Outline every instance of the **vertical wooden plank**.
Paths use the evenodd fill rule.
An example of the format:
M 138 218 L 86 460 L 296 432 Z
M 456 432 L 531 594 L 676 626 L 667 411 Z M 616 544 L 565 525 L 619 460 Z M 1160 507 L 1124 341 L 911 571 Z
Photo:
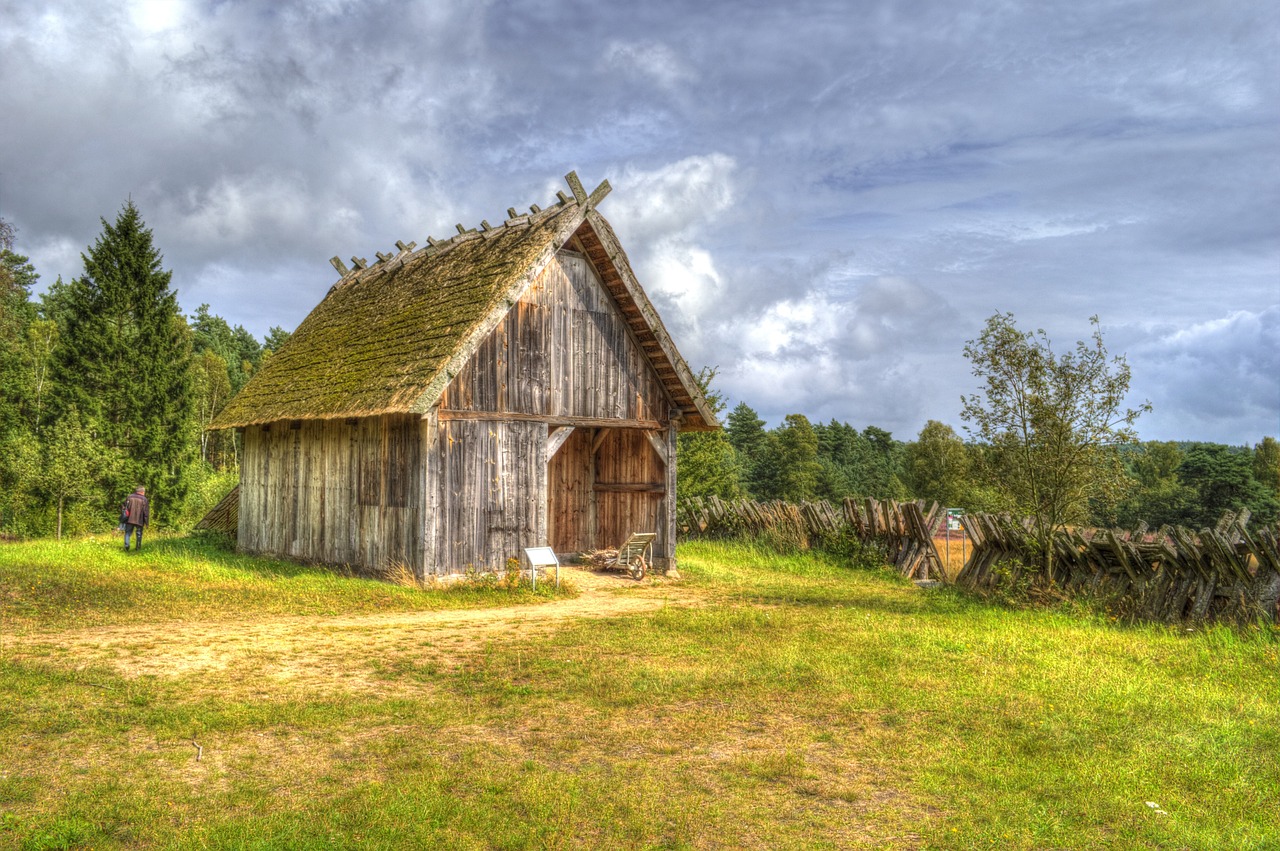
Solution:
M 434 530 L 428 537 L 429 547 L 431 551 L 431 570 L 437 574 L 445 574 L 453 571 L 449 543 L 453 536 L 449 503 L 449 496 L 452 490 L 447 450 L 450 443 L 451 431 L 451 421 L 439 420 L 436 426 L 435 444 L 429 453 L 430 463 L 428 471 L 430 501 L 427 510 L 429 528 Z
M 677 569 L 676 552 L 676 542 L 677 446 L 677 424 L 673 422 L 667 426 L 666 438 L 667 462 L 664 467 L 666 490 L 661 499 L 661 508 L 662 514 L 659 525 L 659 539 L 661 547 L 661 558 L 665 559 L 665 563 L 659 567 L 668 573 L 675 573 Z
M 287 512 L 286 554 L 296 558 L 302 556 L 301 548 L 302 528 L 305 522 L 306 498 L 303 465 L 303 450 L 301 438 L 301 427 L 295 428 L 291 426 L 288 430 L 287 455 L 289 466 L 286 500 Z
M 415 416 L 412 426 L 415 445 L 409 507 L 410 561 L 418 581 L 426 579 L 427 569 L 426 507 L 428 496 L 427 462 L 430 443 L 429 432 L 434 426 L 434 410 L 429 416 Z
M 263 550 L 272 553 L 283 553 L 282 542 L 281 522 L 283 494 L 281 486 L 281 480 L 285 472 L 280 448 L 281 444 L 280 434 L 287 426 L 278 423 L 266 433 L 267 441 L 267 460 L 265 482 L 266 518 L 264 533 Z

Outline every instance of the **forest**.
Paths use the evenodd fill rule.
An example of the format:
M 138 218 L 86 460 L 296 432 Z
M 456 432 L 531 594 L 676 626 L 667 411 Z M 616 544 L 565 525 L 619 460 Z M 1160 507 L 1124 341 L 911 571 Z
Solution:
M 114 526 L 118 504 L 139 483 L 148 487 L 155 523 L 162 528 L 187 529 L 238 480 L 238 448 L 234 432 L 207 432 L 206 425 L 290 334 L 274 326 L 261 342 L 240 325 L 233 327 L 206 304 L 184 316 L 161 253 L 137 208 L 129 201 L 83 254 L 84 273 L 68 282 L 59 278 L 35 297 L 40 272 L 15 248 L 15 231 L 0 219 L 0 537 L 20 538 L 103 532 Z M 898 499 L 920 498 L 971 511 L 1001 511 L 1011 507 L 992 472 L 992 446 L 933 420 L 907 442 L 872 424 L 860 429 L 846 422 L 815 423 L 794 412 L 772 429 L 745 400 L 731 408 L 714 386 L 716 367 L 706 367 L 697 376 L 725 430 L 680 435 L 678 481 L 680 495 L 794 501 L 862 496 Z M 1118 475 L 1088 500 L 1088 525 L 1130 527 L 1140 522 L 1198 527 L 1212 523 L 1225 511 L 1248 507 L 1259 522 L 1280 518 L 1280 442 L 1266 435 L 1251 447 L 1189 442 L 1131 442 L 1106 447 Z
M 261 342 L 241 326 L 232 327 L 203 304 L 190 317 L 182 314 L 168 269 L 138 209 L 129 201 L 83 254 L 84 273 L 68 282 L 59 277 L 36 298 L 32 296 L 40 276 L 27 257 L 14 251 L 15 230 L 0 220 L 0 537 L 19 538 L 100 532 L 113 528 L 122 499 L 138 485 L 147 487 L 154 523 L 162 528 L 186 529 L 238 481 L 235 434 L 204 430 L 210 419 L 290 335 L 276 326 Z
M 812 423 L 804 414 L 788 414 L 780 425 L 771 429 L 745 401 L 723 414 L 728 404 L 711 386 L 716 370 L 705 367 L 698 376 L 725 428 L 723 432 L 680 435 L 680 494 L 797 502 L 820 499 L 836 502 L 848 496 L 903 500 L 922 499 L 969 511 L 996 512 L 1013 509 L 992 470 L 992 446 L 961 436 L 952 426 L 931 419 L 911 441 L 895 440 L 890 432 L 871 425 L 860 430 L 845 422 Z M 1113 486 L 1100 489 L 1088 499 L 1088 515 L 1075 520 L 1090 526 L 1132 528 L 1144 520 L 1153 528 L 1166 523 L 1197 528 L 1212 524 L 1226 511 L 1247 507 L 1258 522 L 1273 522 L 1280 514 L 1280 442 L 1268 435 L 1252 446 L 1231 446 L 1217 443 L 1142 441 L 1108 447 L 1118 474 Z

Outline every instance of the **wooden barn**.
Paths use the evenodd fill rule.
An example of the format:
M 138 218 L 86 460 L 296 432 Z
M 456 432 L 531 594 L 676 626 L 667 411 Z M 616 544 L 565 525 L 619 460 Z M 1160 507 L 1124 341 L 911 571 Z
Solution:
M 212 428 L 236 428 L 244 435 L 237 533 L 240 550 L 377 569 L 398 563 L 420 576 L 502 569 L 526 547 L 550 545 L 560 555 L 618 546 L 633 532 L 657 532 L 651 565 L 659 571 L 675 567 L 676 432 L 719 428 L 689 369 L 635 277 L 609 224 L 595 209 L 610 190 L 606 181 L 589 195 L 572 172 L 557 204 L 472 229 L 420 248 L 402 243 L 373 263 L 353 257 L 354 269 L 332 260 L 342 277 L 281 348 L 218 416 Z

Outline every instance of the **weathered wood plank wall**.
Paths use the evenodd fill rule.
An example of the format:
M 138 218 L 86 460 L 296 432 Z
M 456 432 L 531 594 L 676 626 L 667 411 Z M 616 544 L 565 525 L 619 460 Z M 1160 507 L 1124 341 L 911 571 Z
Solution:
M 540 496 L 546 492 L 545 427 L 542 423 L 465 420 L 441 420 L 435 446 L 427 453 L 426 474 L 428 491 L 426 523 L 427 548 L 423 570 L 440 574 L 504 569 L 507 558 L 521 558 L 522 548 L 544 542 L 546 535 Z
M 453 484 L 437 493 L 438 505 L 448 513 L 446 546 L 433 556 L 447 564 L 500 567 L 505 555 L 483 555 L 494 547 L 518 555 L 521 547 L 548 543 L 561 554 L 615 546 L 636 531 L 658 531 L 655 553 L 659 568 L 674 554 L 674 524 L 669 521 L 668 472 L 641 429 L 659 431 L 664 441 L 672 402 L 621 312 L 584 256 L 563 250 L 481 345 L 446 390 L 439 407 L 439 467 Z M 505 492 L 479 487 L 482 471 L 473 465 L 498 463 L 497 478 L 532 485 L 532 472 L 524 468 L 533 444 L 511 455 L 481 453 L 468 461 L 448 448 L 476 433 L 469 423 L 515 445 L 541 434 L 542 459 L 546 457 L 547 422 L 578 426 L 554 455 L 540 480 L 542 489 L 531 495 L 543 506 L 543 523 L 535 525 L 525 506 L 516 507 L 520 533 L 509 540 L 495 534 L 480 513 L 503 510 Z M 427 469 L 428 482 L 437 483 L 436 469 Z
M 357 425 L 342 421 L 305 421 L 292 428 L 289 423 L 245 429 L 238 539 L 240 547 L 248 552 L 273 553 L 329 563 L 374 566 L 397 562 L 420 563 L 423 552 L 422 522 L 424 484 L 420 459 L 423 430 L 418 416 L 388 416 L 361 420 Z
M 440 410 L 454 412 L 509 413 L 564 418 L 610 419 L 625 422 L 665 423 L 672 404 L 647 358 L 632 336 L 626 322 L 586 259 L 571 252 L 561 252 L 451 382 L 441 399 Z

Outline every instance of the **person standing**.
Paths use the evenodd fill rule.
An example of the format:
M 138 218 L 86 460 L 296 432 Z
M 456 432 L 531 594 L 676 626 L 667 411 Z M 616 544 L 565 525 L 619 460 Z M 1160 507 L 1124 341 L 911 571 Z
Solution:
M 136 543 L 135 550 L 141 550 L 143 531 L 149 521 L 149 503 L 145 493 L 145 487 L 140 486 L 126 498 L 123 507 L 125 525 L 124 530 L 124 550 L 128 552 L 131 534 L 136 533 Z

